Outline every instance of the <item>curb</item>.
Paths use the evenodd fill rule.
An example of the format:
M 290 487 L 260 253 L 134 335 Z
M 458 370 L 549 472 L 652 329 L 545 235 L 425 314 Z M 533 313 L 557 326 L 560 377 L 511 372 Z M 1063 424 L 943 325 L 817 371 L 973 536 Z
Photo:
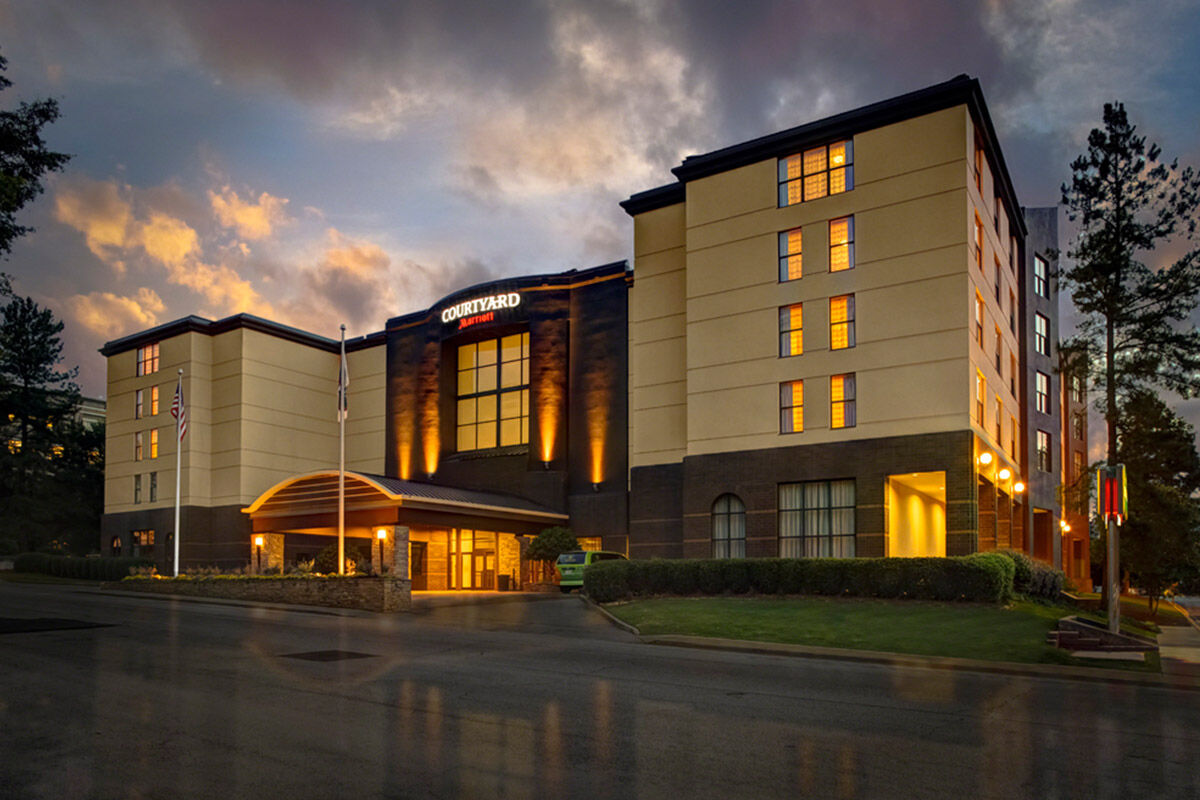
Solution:
M 116 589 L 98 588 L 87 592 L 127 598 L 142 598 L 156 600 L 176 600 L 193 603 L 248 608 L 255 608 L 333 616 L 363 616 L 381 613 L 357 609 L 297 604 L 267 603 L 234 599 L 142 591 L 123 591 Z
M 589 597 L 581 594 L 580 601 L 596 610 L 617 627 L 636 636 L 642 644 L 800 658 L 813 658 L 909 667 L 1069 680 L 1195 691 L 1200 691 L 1200 682 L 1175 676 L 1125 673 L 1107 668 L 995 662 L 963 658 L 928 656 L 872 651 L 681 635 L 642 635 L 638 628 L 619 619 Z
M 588 596 L 581 593 L 579 597 L 583 604 L 597 611 L 616 627 L 645 641 L 645 637 L 641 637 L 639 629 L 634 626 L 619 619 L 602 606 L 597 603 Z

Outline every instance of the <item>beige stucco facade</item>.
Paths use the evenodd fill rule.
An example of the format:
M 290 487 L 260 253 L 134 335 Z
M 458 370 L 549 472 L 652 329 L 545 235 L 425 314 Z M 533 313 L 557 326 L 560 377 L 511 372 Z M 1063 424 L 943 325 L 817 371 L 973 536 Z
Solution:
M 968 107 L 961 105 L 853 134 L 854 187 L 849 192 L 779 208 L 776 157 L 685 182 L 685 201 L 635 215 L 635 283 L 630 292 L 630 467 L 677 462 L 686 456 L 969 429 L 1015 471 L 1018 461 L 1010 455 L 1013 420 L 1021 419 L 1009 361 L 1020 345 L 1009 323 L 1009 299 L 1019 295 L 1005 210 L 1001 209 L 999 231 L 994 224 L 996 196 L 987 162 L 979 190 L 974 181 L 975 128 Z M 857 425 L 835 430 L 830 425 L 830 376 L 854 372 L 857 380 Z M 830 350 L 829 298 L 854 294 L 856 346 Z M 850 215 L 854 217 L 854 269 L 829 271 L 829 220 Z M 804 431 L 780 433 L 780 383 L 804 380 Z M 796 227 L 803 231 L 803 278 L 780 282 L 778 234 Z M 803 355 L 779 356 L 779 309 L 803 303 Z M 974 403 L 977 371 L 987 380 L 983 425 L 976 424 Z M 973 244 L 977 212 L 986 235 L 982 272 L 976 264 Z M 976 341 L 976 297 L 982 298 L 985 311 L 983 348 Z M 995 430 L 996 400 L 1000 401 L 1001 436 Z M 996 331 L 1001 342 L 1000 370 L 996 365 Z M 1000 300 L 994 286 L 999 263 Z
M 105 498 L 106 514 L 170 507 L 175 503 L 176 426 L 170 411 L 179 369 L 183 368 L 183 387 L 189 427 L 183 444 L 181 504 L 204 507 L 245 506 L 270 487 L 291 475 L 338 466 L 337 384 L 338 353 L 243 326 L 214 334 L 193 330 L 159 340 L 159 370 L 137 377 L 137 348 L 115 353 L 108 358 L 108 409 Z M 381 472 L 384 455 L 383 423 L 385 348 L 380 344 L 349 353 L 351 413 L 346 424 L 347 469 Z M 158 414 L 151 415 L 148 398 L 152 387 L 158 387 Z M 143 459 L 135 460 L 135 433 L 143 432 Z M 134 503 L 134 478 L 143 475 L 141 503 Z M 147 447 L 152 430 L 158 433 L 157 457 L 152 457 Z M 136 391 L 143 390 L 143 418 L 135 418 Z M 157 497 L 150 501 L 148 475 L 156 474 Z

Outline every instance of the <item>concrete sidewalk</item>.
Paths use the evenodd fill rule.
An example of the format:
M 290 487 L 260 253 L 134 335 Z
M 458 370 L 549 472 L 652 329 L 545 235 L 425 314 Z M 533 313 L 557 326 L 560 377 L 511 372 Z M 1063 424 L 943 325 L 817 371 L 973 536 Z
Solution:
M 1172 602 L 1173 607 L 1188 616 L 1190 626 L 1174 626 L 1164 627 L 1158 637 L 1161 664 L 1164 676 L 1172 676 L 1200 682 L 1200 626 L 1191 614 L 1196 613 L 1195 608 L 1185 608 Z

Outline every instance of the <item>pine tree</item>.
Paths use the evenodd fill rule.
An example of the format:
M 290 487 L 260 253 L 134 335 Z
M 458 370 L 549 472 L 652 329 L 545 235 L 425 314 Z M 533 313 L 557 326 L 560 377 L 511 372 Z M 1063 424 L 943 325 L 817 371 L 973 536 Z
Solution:
M 1059 275 L 1082 319 L 1078 335 L 1067 344 L 1088 353 L 1088 383 L 1102 392 L 1102 408 L 1107 427 L 1107 462 L 1117 464 L 1118 401 L 1140 387 L 1159 386 L 1186 396 L 1200 395 L 1200 332 L 1187 321 L 1200 293 L 1200 248 L 1191 245 L 1195 235 L 1200 204 L 1200 179 L 1191 168 L 1179 169 L 1177 161 L 1162 163 L 1160 148 L 1137 135 L 1121 103 L 1104 105 L 1103 128 L 1090 131 L 1087 152 L 1072 163 L 1072 183 L 1061 188 L 1069 219 L 1079 224 L 1079 233 L 1068 255 L 1075 265 Z M 1175 262 L 1157 269 L 1146 262 L 1158 247 L 1181 237 L 1190 245 Z

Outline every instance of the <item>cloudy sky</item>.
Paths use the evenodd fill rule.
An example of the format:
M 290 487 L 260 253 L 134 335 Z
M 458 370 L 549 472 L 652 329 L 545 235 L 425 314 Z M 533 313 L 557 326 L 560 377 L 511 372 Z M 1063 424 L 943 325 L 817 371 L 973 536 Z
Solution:
M 0 96 L 0 106 L 47 95 L 59 99 L 63 116 L 47 133 L 50 145 L 75 157 L 20 220 L 37 227 L 0 267 L 66 322 L 67 363 L 78 364 L 85 394 L 104 394 L 103 342 L 180 316 L 250 312 L 334 338 L 342 320 L 353 335 L 379 330 L 387 317 L 425 307 L 449 291 L 497 276 L 569 269 L 631 257 L 632 226 L 617 204 L 629 194 L 672 181 L 669 170 L 687 154 L 707 151 L 968 73 L 980 79 L 1023 205 L 1052 204 L 1105 100 L 1123 99 L 1143 132 L 1188 163 L 1200 165 L 1200 5 L 1193 0 L 1114 2 L 993 0 L 989 2 L 793 2 L 652 0 L 459 2 L 203 0 L 0 0 L 0 46 L 15 86 Z

